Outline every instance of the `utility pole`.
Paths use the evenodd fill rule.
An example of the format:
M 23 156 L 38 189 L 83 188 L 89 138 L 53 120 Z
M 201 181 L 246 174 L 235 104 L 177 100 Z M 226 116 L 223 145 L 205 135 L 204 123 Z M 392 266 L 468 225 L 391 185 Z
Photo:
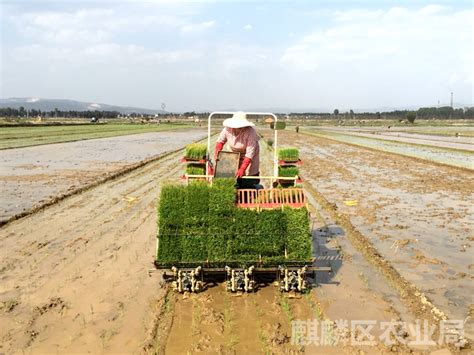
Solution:
M 453 108 L 453 92 L 451 92 L 451 108 Z

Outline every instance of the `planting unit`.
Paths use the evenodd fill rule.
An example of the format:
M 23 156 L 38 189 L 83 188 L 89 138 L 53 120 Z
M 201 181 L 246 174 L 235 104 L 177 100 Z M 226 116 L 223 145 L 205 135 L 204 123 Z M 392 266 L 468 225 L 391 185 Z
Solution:
M 197 158 L 205 161 L 191 161 L 184 159 L 188 164 L 187 171 L 194 174 L 186 174 L 186 184 L 170 184 L 162 187 L 158 212 L 158 233 L 155 266 L 159 269 L 165 269 L 164 280 L 172 281 L 175 289 L 180 292 L 197 292 L 204 289 L 210 282 L 225 281 L 228 291 L 253 292 L 259 286 L 276 280 L 282 291 L 304 291 L 307 287 L 307 273 L 318 271 L 328 271 L 328 268 L 318 268 L 313 265 L 311 228 L 306 198 L 301 188 L 273 188 L 279 179 L 278 157 L 276 151 L 274 155 L 274 176 L 258 177 L 267 182 L 270 188 L 236 190 L 234 178 L 218 178 L 211 174 L 209 154 L 210 148 L 210 120 L 215 113 L 211 113 L 208 122 L 208 143 L 205 157 L 193 155 Z M 278 120 L 274 114 L 253 113 L 263 116 L 271 116 Z M 192 155 L 191 149 L 186 149 L 186 155 Z M 277 141 L 277 131 L 275 130 L 275 149 Z M 191 178 L 199 176 L 202 180 Z M 208 174 L 201 174 L 204 170 Z

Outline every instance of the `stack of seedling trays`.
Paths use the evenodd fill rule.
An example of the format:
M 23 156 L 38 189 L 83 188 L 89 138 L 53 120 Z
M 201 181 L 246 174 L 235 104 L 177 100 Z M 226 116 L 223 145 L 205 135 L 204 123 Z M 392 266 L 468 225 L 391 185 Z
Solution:
M 206 171 L 206 162 L 207 148 L 206 144 L 193 143 L 186 146 L 185 151 L 185 156 L 180 161 L 186 164 L 185 173 L 183 178 L 187 180 L 192 179 L 205 179 Z
M 221 268 L 225 266 L 235 267 L 289 265 L 312 265 L 312 241 L 309 216 L 307 208 L 296 208 L 286 207 L 269 210 L 244 209 L 236 207 L 235 201 L 236 195 L 234 179 L 223 179 L 215 178 L 212 185 L 202 181 L 192 181 L 187 185 L 170 184 L 162 187 L 158 212 L 158 247 L 155 264 L 158 268 L 187 267 Z
M 280 148 L 278 151 L 278 176 L 282 178 L 296 178 L 292 180 L 280 179 L 278 181 L 279 185 L 284 188 L 292 187 L 301 182 L 299 175 L 299 169 L 298 167 L 302 162 L 299 157 L 299 151 L 297 148 L 290 147 L 286 148 Z

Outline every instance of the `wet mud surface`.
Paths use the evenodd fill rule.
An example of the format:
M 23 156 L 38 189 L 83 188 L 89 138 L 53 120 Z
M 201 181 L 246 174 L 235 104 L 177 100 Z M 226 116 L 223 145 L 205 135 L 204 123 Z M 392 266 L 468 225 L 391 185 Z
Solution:
M 293 320 L 325 320 L 332 324 L 339 320 L 370 319 L 380 321 L 400 320 L 410 322 L 417 316 L 400 301 L 397 293 L 348 241 L 346 232 L 310 193 L 315 258 L 318 266 L 332 266 L 332 273 L 317 273 L 313 290 L 305 295 L 281 294 L 276 286 L 269 284 L 252 294 L 236 295 L 226 292 L 222 283 L 212 285 L 202 294 L 182 295 L 170 291 L 169 285 L 162 282 L 160 271 L 148 276 L 147 270 L 152 267 L 156 243 L 156 208 L 161 182 L 178 179 L 184 167 L 177 163 L 181 153 L 174 153 L 122 176 L 67 199 L 27 217 L 10 223 L 0 229 L 0 342 L 0 352 L 11 353 L 222 353 L 269 353 L 350 354 L 406 351 L 404 346 L 387 347 L 379 343 L 372 346 L 353 346 L 348 343 L 350 332 L 341 336 L 347 341 L 336 345 L 302 346 L 291 342 Z M 262 146 L 262 170 L 265 174 L 271 167 L 271 152 Z M 303 151 L 305 177 L 312 170 L 307 151 Z M 415 353 L 427 353 L 437 347 L 415 349 Z M 282 135 L 283 139 L 290 139 L 298 144 L 299 138 Z M 319 188 L 325 176 L 316 174 Z M 314 149 L 320 149 L 319 143 L 315 142 Z M 320 168 L 317 174 L 325 174 Z
M 372 128 L 360 129 L 362 128 L 349 128 L 327 127 L 321 128 L 326 131 L 339 132 L 362 137 L 383 139 L 388 140 L 409 143 L 428 145 L 444 148 L 466 150 L 474 152 L 474 137 L 463 137 L 463 131 L 471 135 L 472 130 L 471 127 L 462 128 L 460 127 L 455 128 L 450 136 L 443 136 L 431 134 L 425 134 L 415 133 L 408 129 L 404 131 L 397 131 L 398 127 L 392 130 L 384 127 L 376 129 Z
M 474 196 L 474 174 L 470 171 L 441 166 L 404 157 L 357 147 L 314 136 L 284 132 L 280 137 L 280 143 L 299 147 L 305 163 L 301 170 L 304 178 L 328 200 L 337 212 L 348 216 L 351 224 L 367 238 L 388 261 L 408 280 L 420 288 L 433 302 L 453 319 L 465 319 L 472 308 L 473 278 L 473 234 L 472 203 Z
M 202 130 L 191 129 L 187 130 L 158 132 L 116 137 L 22 148 L 0 151 L 0 188 L 2 192 L 2 198 L 0 202 L 0 221 L 5 221 L 17 214 L 21 214 L 36 206 L 44 204 L 60 195 L 68 193 L 95 182 L 99 179 L 143 160 L 174 150 L 198 139 L 205 137 L 206 133 Z
M 137 353 L 143 345 L 152 317 L 152 306 L 162 292 L 158 278 L 148 276 L 147 270 L 152 267 L 156 243 L 156 205 L 160 183 L 164 180 L 177 178 L 183 167 L 176 163 L 182 154 L 177 153 L 109 182 L 67 199 L 35 214 L 13 222 L 0 229 L 0 241 L 2 248 L 0 255 L 0 303 L 10 305 L 0 310 L 0 352 L 58 353 Z

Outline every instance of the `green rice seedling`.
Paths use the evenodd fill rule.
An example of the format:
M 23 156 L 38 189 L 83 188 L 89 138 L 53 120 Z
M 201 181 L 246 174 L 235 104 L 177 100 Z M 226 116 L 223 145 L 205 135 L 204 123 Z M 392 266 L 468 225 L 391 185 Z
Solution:
M 206 144 L 197 143 L 194 143 L 187 145 L 185 149 L 185 156 L 187 159 L 194 160 L 198 160 L 205 159 L 207 151 L 207 147 Z
M 158 209 L 158 221 L 159 245 L 157 259 L 163 262 L 181 260 L 181 233 L 183 232 L 181 223 L 184 217 L 184 209 L 179 207 L 184 205 L 186 195 L 185 187 L 180 185 L 164 185 L 161 190 L 160 201 Z
M 208 228 L 209 224 L 209 209 L 208 205 L 209 197 L 209 185 L 205 182 L 197 181 L 189 184 L 186 188 L 186 197 L 184 205 L 185 210 L 183 223 L 184 229 L 182 240 L 182 261 L 199 261 L 206 260 L 207 256 L 206 249 Z
M 159 240 L 157 258 L 158 262 L 171 264 L 179 262 L 199 262 L 207 260 L 214 262 L 236 261 L 242 266 L 249 266 L 261 257 L 265 264 L 277 264 L 284 261 L 286 248 L 289 260 L 309 260 L 312 254 L 312 245 L 307 208 L 294 209 L 290 208 L 259 211 L 235 207 L 235 181 L 231 179 L 216 179 L 212 186 L 202 181 L 191 182 L 188 186 L 174 185 L 164 185 L 161 190 L 158 222 L 159 226 L 158 235 Z
M 186 174 L 191 175 L 205 175 L 205 164 L 188 164 L 186 167 Z
M 231 228 L 232 233 L 228 241 L 227 256 L 228 260 L 239 260 L 243 261 L 250 260 L 257 260 L 260 253 L 259 242 L 259 236 L 256 235 L 256 229 L 255 227 L 257 223 L 258 215 L 256 211 L 245 209 L 238 209 L 236 208 L 234 212 L 234 217 L 233 224 Z
M 260 251 L 260 255 L 269 257 L 274 256 L 283 255 L 284 253 L 285 234 L 286 228 L 285 218 L 281 210 L 263 210 L 257 214 L 258 216 L 256 228 L 256 235 L 258 239 L 256 242 L 256 246 Z
M 291 147 L 287 147 L 289 148 L 282 148 L 278 149 L 278 159 L 284 161 L 290 162 L 294 162 L 298 161 L 299 157 L 299 151 L 297 148 Z
M 282 210 L 286 217 L 286 246 L 288 254 L 288 258 L 291 260 L 307 260 L 312 258 L 312 239 L 309 216 L 307 208 L 296 208 L 286 207 Z
M 294 166 L 280 166 L 278 169 L 278 175 L 281 177 L 294 177 L 298 175 L 299 174 L 299 170 L 298 167 Z
M 214 179 L 212 187 L 210 188 L 209 197 L 209 224 L 207 244 L 207 255 L 209 261 L 222 261 L 226 260 L 227 246 L 230 232 L 232 229 L 235 206 L 235 179 Z

